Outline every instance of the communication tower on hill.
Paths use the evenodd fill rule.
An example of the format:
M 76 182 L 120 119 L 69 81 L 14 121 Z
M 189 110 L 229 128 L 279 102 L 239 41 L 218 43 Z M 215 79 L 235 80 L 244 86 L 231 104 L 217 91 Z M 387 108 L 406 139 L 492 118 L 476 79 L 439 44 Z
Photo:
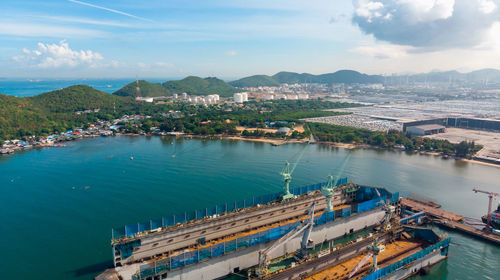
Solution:
M 140 102 L 140 96 L 141 98 L 139 83 L 137 76 L 136 77 L 136 99 L 135 97 L 136 102 Z

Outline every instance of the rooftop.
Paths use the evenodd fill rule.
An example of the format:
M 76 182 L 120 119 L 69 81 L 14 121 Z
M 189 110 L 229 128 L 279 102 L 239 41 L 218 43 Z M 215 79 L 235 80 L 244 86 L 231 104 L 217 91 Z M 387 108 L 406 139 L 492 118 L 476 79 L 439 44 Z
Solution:
M 410 127 L 415 127 L 426 130 L 432 130 L 441 129 L 445 129 L 445 126 L 440 125 L 436 124 L 427 124 L 425 125 L 412 126 Z M 410 128 L 409 126 L 408 128 Z

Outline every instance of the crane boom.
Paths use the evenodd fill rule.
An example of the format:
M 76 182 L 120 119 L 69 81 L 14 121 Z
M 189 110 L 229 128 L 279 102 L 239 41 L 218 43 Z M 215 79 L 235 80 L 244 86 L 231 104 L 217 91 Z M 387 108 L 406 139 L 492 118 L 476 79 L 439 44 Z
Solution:
M 491 230 L 491 224 L 490 226 L 491 220 L 491 214 L 493 197 L 500 196 L 500 194 L 493 192 L 486 191 L 475 188 L 473 188 L 473 191 L 476 193 L 482 193 L 487 194 L 489 198 L 489 202 L 487 216 L 487 227 L 486 225 L 487 230 Z
M 314 219 L 315 203 L 313 203 L 310 208 L 308 212 L 309 216 L 302 224 L 279 239 L 272 245 L 268 248 L 259 252 L 259 261 L 257 273 L 260 277 L 267 274 L 267 269 L 268 257 L 272 252 L 278 248 L 283 244 L 287 243 L 288 241 L 307 229 L 306 234 L 305 232 L 301 246 L 307 246 L 307 241 L 309 238 L 312 227 L 314 223 Z M 306 245 L 304 245 L 304 239 L 306 239 Z
M 475 188 L 472 190 L 477 193 L 480 192 L 478 193 L 483 193 L 494 196 L 500 196 L 500 194 L 498 193 L 486 191 Z

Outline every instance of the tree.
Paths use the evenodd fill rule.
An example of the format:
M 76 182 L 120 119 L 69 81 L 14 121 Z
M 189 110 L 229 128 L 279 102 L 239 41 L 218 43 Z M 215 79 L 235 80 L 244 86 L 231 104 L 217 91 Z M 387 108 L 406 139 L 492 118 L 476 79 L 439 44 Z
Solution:
M 144 121 L 142 125 L 142 129 L 145 133 L 149 133 L 151 130 L 152 125 L 152 121 L 151 120 L 148 120 Z
M 474 151 L 474 142 L 461 141 L 458 145 L 455 146 L 455 152 L 457 157 L 466 157 L 471 153 Z

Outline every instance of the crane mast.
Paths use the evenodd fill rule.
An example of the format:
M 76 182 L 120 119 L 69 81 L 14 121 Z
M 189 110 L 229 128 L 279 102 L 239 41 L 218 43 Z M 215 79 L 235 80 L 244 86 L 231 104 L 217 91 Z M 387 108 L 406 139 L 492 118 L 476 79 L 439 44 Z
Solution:
M 291 173 L 292 175 L 293 170 L 290 169 L 290 163 L 287 161 L 284 168 L 283 169 L 280 173 L 280 174 L 282 177 L 285 184 L 284 185 L 284 189 L 282 197 L 284 201 L 285 200 L 290 199 L 294 197 L 294 195 L 290 193 L 290 188 L 289 184 L 292 179 Z
M 483 193 L 488 195 L 489 201 L 487 216 L 487 223 L 486 227 L 488 231 L 491 231 L 491 224 L 490 226 L 491 221 L 492 203 L 494 197 L 500 196 L 500 194 L 493 192 L 486 191 L 475 188 L 473 188 L 473 191 L 476 193 Z

